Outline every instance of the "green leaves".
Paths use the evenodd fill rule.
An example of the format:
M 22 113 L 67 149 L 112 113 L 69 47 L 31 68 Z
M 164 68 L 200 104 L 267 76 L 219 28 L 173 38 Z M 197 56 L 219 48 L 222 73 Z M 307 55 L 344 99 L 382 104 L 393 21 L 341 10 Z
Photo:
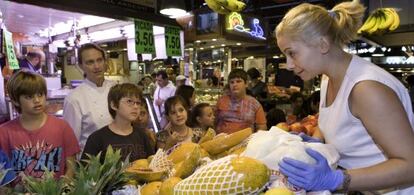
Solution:
M 24 186 L 29 193 L 41 195 L 59 195 L 63 194 L 72 195 L 91 195 L 110 194 L 112 191 L 120 189 L 125 185 L 126 185 L 130 177 L 125 171 L 129 163 L 129 157 L 124 161 L 121 160 L 120 150 L 114 151 L 110 145 L 107 149 L 105 156 L 105 160 L 101 163 L 101 153 L 95 156 L 88 155 L 88 159 L 81 162 L 71 163 L 70 166 L 72 166 L 74 170 L 74 175 L 72 178 L 64 177 L 59 180 L 55 180 L 52 172 L 46 171 L 41 180 L 28 176 L 23 176 Z
M 71 180 L 69 187 L 70 194 L 76 195 L 83 194 L 105 194 L 109 193 L 114 190 L 121 189 L 127 183 L 130 178 L 125 172 L 125 170 L 129 163 L 129 157 L 123 162 L 121 158 L 120 150 L 114 151 L 110 145 L 107 149 L 105 156 L 105 159 L 103 163 L 100 162 L 101 156 L 100 152 L 97 156 L 92 156 L 88 155 L 89 159 L 84 161 L 85 165 L 78 161 L 74 177 Z
M 63 192 L 64 187 L 64 183 L 63 180 L 55 180 L 54 175 L 54 173 L 46 169 L 46 170 L 41 179 L 28 176 L 24 175 L 22 179 L 23 179 L 24 185 L 27 191 L 30 193 L 41 195 L 61 195 Z

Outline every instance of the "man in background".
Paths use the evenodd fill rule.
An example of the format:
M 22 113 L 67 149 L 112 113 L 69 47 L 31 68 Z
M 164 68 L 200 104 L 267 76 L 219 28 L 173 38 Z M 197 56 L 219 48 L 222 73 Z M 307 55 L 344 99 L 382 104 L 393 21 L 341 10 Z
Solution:
M 186 85 L 186 77 L 182 75 L 178 75 L 176 78 L 176 88 L 180 87 L 178 86 Z
M 154 93 L 154 98 L 153 105 L 160 125 L 161 129 L 163 129 L 167 123 L 167 120 L 165 115 L 164 114 L 165 110 L 164 108 L 164 104 L 165 100 L 172 96 L 174 96 L 176 89 L 176 88 L 173 84 L 168 78 L 167 72 L 162 70 L 156 73 L 156 77 L 157 87 Z
M 25 69 L 31 72 L 41 73 L 42 65 L 42 58 L 43 60 L 45 55 L 43 51 L 39 50 L 32 50 L 34 51 L 29 51 L 26 55 L 24 59 L 20 60 L 19 63 L 20 69 Z

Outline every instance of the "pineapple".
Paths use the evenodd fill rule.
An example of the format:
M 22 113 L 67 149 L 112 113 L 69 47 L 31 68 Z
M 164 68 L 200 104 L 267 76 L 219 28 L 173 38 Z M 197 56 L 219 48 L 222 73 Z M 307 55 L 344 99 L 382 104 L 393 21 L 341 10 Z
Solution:
M 105 159 L 103 163 L 100 162 L 100 153 L 96 156 L 88 156 L 89 160 L 85 160 L 85 164 L 78 162 L 75 173 L 73 178 L 68 178 L 69 181 L 68 188 L 70 192 L 69 194 L 77 195 L 90 194 L 96 195 L 101 194 L 110 194 L 112 191 L 120 189 L 130 180 L 130 176 L 124 172 L 127 167 L 129 162 L 129 157 L 123 162 L 121 159 L 120 150 L 114 151 L 111 146 L 109 146 L 105 155 Z
M 128 165 L 129 160 L 128 156 L 124 162 L 121 159 L 120 150 L 114 151 L 111 146 L 109 146 L 105 155 L 105 159 L 103 163 L 100 162 L 100 153 L 96 156 L 87 156 L 90 158 L 84 161 L 85 163 L 78 162 L 74 163 L 72 162 L 70 166 L 73 166 L 75 171 L 73 178 L 65 177 L 59 180 L 55 179 L 52 172 L 46 171 L 41 180 L 28 176 L 23 176 L 24 186 L 29 194 L 46 195 L 59 195 L 63 194 L 70 195 L 91 195 L 110 194 L 112 191 L 120 189 L 127 184 L 130 179 L 130 177 L 125 171 Z
M 61 195 L 63 192 L 64 181 L 62 180 L 55 180 L 54 175 L 54 173 L 46 169 L 46 170 L 41 179 L 32 177 L 30 176 L 23 175 L 22 180 L 23 178 L 23 184 L 28 192 L 31 194 L 46 195 Z

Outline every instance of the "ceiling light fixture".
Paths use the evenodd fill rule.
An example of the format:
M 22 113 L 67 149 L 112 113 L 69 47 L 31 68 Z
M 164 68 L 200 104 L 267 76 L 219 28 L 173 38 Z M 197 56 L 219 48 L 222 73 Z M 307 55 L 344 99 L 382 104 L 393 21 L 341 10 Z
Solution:
M 186 14 L 185 5 L 185 1 L 183 0 L 161 0 L 160 11 L 161 14 L 169 16 L 179 16 L 184 15 Z

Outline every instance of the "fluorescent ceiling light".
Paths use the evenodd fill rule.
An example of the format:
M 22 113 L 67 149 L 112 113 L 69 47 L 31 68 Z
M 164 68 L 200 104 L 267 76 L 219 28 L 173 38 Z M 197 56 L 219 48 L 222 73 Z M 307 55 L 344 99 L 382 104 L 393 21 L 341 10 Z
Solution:
M 183 0 L 161 0 L 160 11 L 161 14 L 169 16 L 173 16 L 184 15 L 186 14 L 185 5 L 185 1 Z

